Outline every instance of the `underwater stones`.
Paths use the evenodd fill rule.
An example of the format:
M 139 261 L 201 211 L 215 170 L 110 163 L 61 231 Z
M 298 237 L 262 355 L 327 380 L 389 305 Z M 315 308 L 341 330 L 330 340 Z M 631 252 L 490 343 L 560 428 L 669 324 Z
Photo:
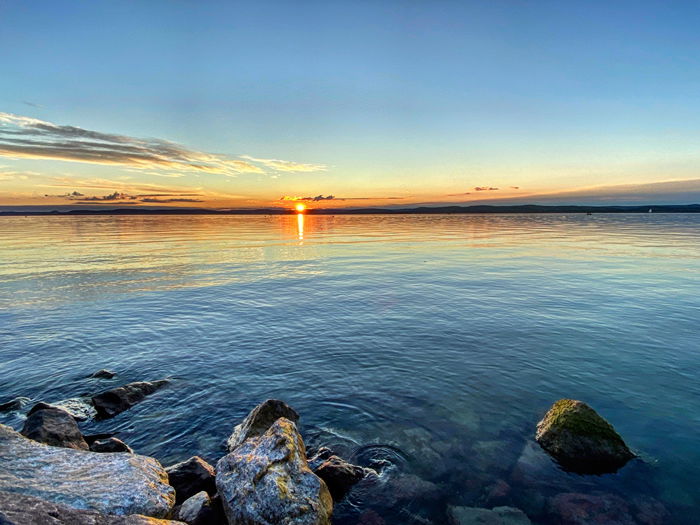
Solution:
M 66 411 L 77 421 L 86 421 L 95 417 L 97 413 L 89 397 L 80 397 L 76 398 L 72 398 L 54 403 L 51 405 Z
M 176 491 L 176 502 L 181 503 L 197 493 L 204 491 L 210 495 L 214 495 L 216 491 L 215 480 L 215 471 L 213 467 L 199 456 L 193 456 L 187 460 L 165 468 L 169 478 L 170 485 L 174 487 Z
M 592 523 L 603 523 L 611 525 L 634 525 L 638 522 L 631 516 L 629 503 L 616 495 L 599 493 L 593 494 L 563 493 L 555 496 L 549 500 L 548 510 L 551 517 L 558 523 L 562 525 L 586 525 Z
M 174 521 L 157 519 L 141 515 L 134 515 L 122 516 L 102 514 L 94 511 L 86 510 L 80 510 L 27 495 L 4 492 L 0 492 L 0 524 L 5 525 L 139 525 L 176 525 L 182 523 Z
M 66 411 L 42 403 L 35 406 L 30 412 L 20 433 L 27 438 L 52 446 L 84 450 L 90 449 L 82 435 L 74 418 Z
M 531 525 L 531 522 L 525 513 L 519 509 L 511 507 L 498 507 L 491 509 L 473 507 L 455 506 L 448 506 L 448 513 L 449 523 L 452 525 Z
M 329 525 L 334 503 L 325 483 L 308 468 L 304 444 L 293 422 L 285 418 L 279 418 L 261 435 L 249 438 L 218 462 L 216 468 L 216 485 L 228 520 L 230 524 L 265 525 L 271 523 L 304 525 Z
M 133 451 L 126 443 L 115 437 L 109 437 L 105 439 L 99 439 L 92 442 L 89 447 L 90 451 L 100 453 L 120 453 L 124 452 L 129 453 L 133 453 Z
M 102 392 L 92 397 L 92 402 L 97 412 L 98 417 L 104 419 L 113 417 L 130 408 L 144 399 L 147 395 L 151 394 L 168 383 L 169 381 L 164 379 L 151 382 L 135 382 Z
M 96 454 L 88 451 L 49 446 L 26 438 L 5 425 L 0 426 L 0 491 L 31 496 L 78 509 L 92 510 L 103 513 L 120 515 L 139 514 L 156 517 L 166 517 L 170 512 L 175 500 L 175 490 L 167 484 L 167 474 L 155 459 L 132 454 Z
M 227 442 L 228 451 L 231 452 L 248 438 L 264 434 L 277 419 L 284 418 L 296 424 L 299 419 L 298 413 L 283 401 L 272 399 L 268 399 L 254 408 L 243 421 L 233 429 L 232 433 Z
M 582 474 L 598 474 L 615 472 L 635 456 L 612 426 L 584 402 L 568 399 L 563 399 L 556 402 L 537 425 L 536 439 L 542 448 L 561 464 L 565 469 Z
M 106 369 L 102 369 L 94 373 L 89 376 L 90 378 L 109 379 L 110 379 L 116 376 L 116 373 Z
M 0 404 L 0 412 L 10 411 L 14 411 L 22 409 L 23 407 L 31 401 L 29 397 L 23 397 L 19 396 L 7 402 Z
M 339 457 L 331 454 L 329 449 L 322 448 L 316 456 L 308 461 L 312 466 L 312 471 L 325 482 L 334 501 L 339 501 L 345 496 L 352 486 L 364 478 L 366 472 L 366 468 L 351 464 Z

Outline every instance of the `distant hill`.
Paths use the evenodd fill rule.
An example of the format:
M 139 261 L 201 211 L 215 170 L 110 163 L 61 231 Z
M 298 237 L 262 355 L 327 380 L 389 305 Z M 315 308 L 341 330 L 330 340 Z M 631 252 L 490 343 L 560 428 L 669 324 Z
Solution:
M 514 214 L 543 213 L 648 213 L 650 209 L 655 213 L 700 213 L 700 204 L 676 205 L 656 205 L 651 204 L 640 206 L 596 206 L 574 205 L 493 205 L 417 207 L 413 208 L 353 208 L 308 209 L 305 213 L 309 215 L 423 214 Z M 32 209 L 0 211 L 0 216 L 47 216 L 120 215 L 281 215 L 294 214 L 294 211 L 281 208 L 245 209 L 163 208 L 140 207 L 108 209 L 47 209 L 43 207 L 39 209 Z

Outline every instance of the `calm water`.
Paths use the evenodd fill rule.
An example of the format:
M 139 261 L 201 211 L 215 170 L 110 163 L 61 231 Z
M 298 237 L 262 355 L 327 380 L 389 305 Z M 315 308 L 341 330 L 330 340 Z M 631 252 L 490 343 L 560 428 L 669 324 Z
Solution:
M 492 216 L 116 217 L 0 218 L 0 401 L 20 395 L 52 402 L 135 380 L 174 377 L 172 384 L 112 421 L 85 423 L 83 432 L 115 431 L 138 452 L 154 456 L 167 464 L 197 453 L 215 462 L 231 429 L 255 404 L 271 396 L 286 400 L 302 414 L 302 430 L 310 447 L 326 444 L 361 464 L 380 457 L 391 463 L 378 483 L 361 485 L 336 510 L 337 524 L 373 523 L 371 509 L 391 523 L 444 523 L 446 505 L 518 505 L 537 523 L 552 523 L 551 498 L 560 492 L 617 495 L 626 501 L 629 515 L 639 523 L 694 523 L 700 509 L 700 285 L 700 215 Z M 532 443 L 535 425 L 552 402 L 563 396 L 585 400 L 611 421 L 641 457 L 614 476 L 582 477 L 562 472 Z M 103 366 L 120 372 L 112 382 L 84 378 Z M 5 413 L 0 421 L 20 428 L 22 414 Z M 673 515 L 664 519 L 662 505 Z

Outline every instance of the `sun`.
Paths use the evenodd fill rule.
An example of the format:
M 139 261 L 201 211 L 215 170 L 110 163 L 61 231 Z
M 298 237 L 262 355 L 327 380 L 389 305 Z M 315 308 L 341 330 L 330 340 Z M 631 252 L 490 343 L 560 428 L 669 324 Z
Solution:
M 300 203 L 295 205 L 295 208 L 298 213 L 303 213 L 306 209 L 306 205 L 301 203 Z

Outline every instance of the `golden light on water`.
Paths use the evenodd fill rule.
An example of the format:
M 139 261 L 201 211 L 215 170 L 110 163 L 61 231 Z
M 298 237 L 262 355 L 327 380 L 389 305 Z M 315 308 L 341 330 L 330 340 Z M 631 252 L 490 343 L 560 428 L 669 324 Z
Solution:
M 306 209 L 306 205 L 301 203 L 299 203 L 295 205 L 295 208 L 298 213 L 303 213 Z

